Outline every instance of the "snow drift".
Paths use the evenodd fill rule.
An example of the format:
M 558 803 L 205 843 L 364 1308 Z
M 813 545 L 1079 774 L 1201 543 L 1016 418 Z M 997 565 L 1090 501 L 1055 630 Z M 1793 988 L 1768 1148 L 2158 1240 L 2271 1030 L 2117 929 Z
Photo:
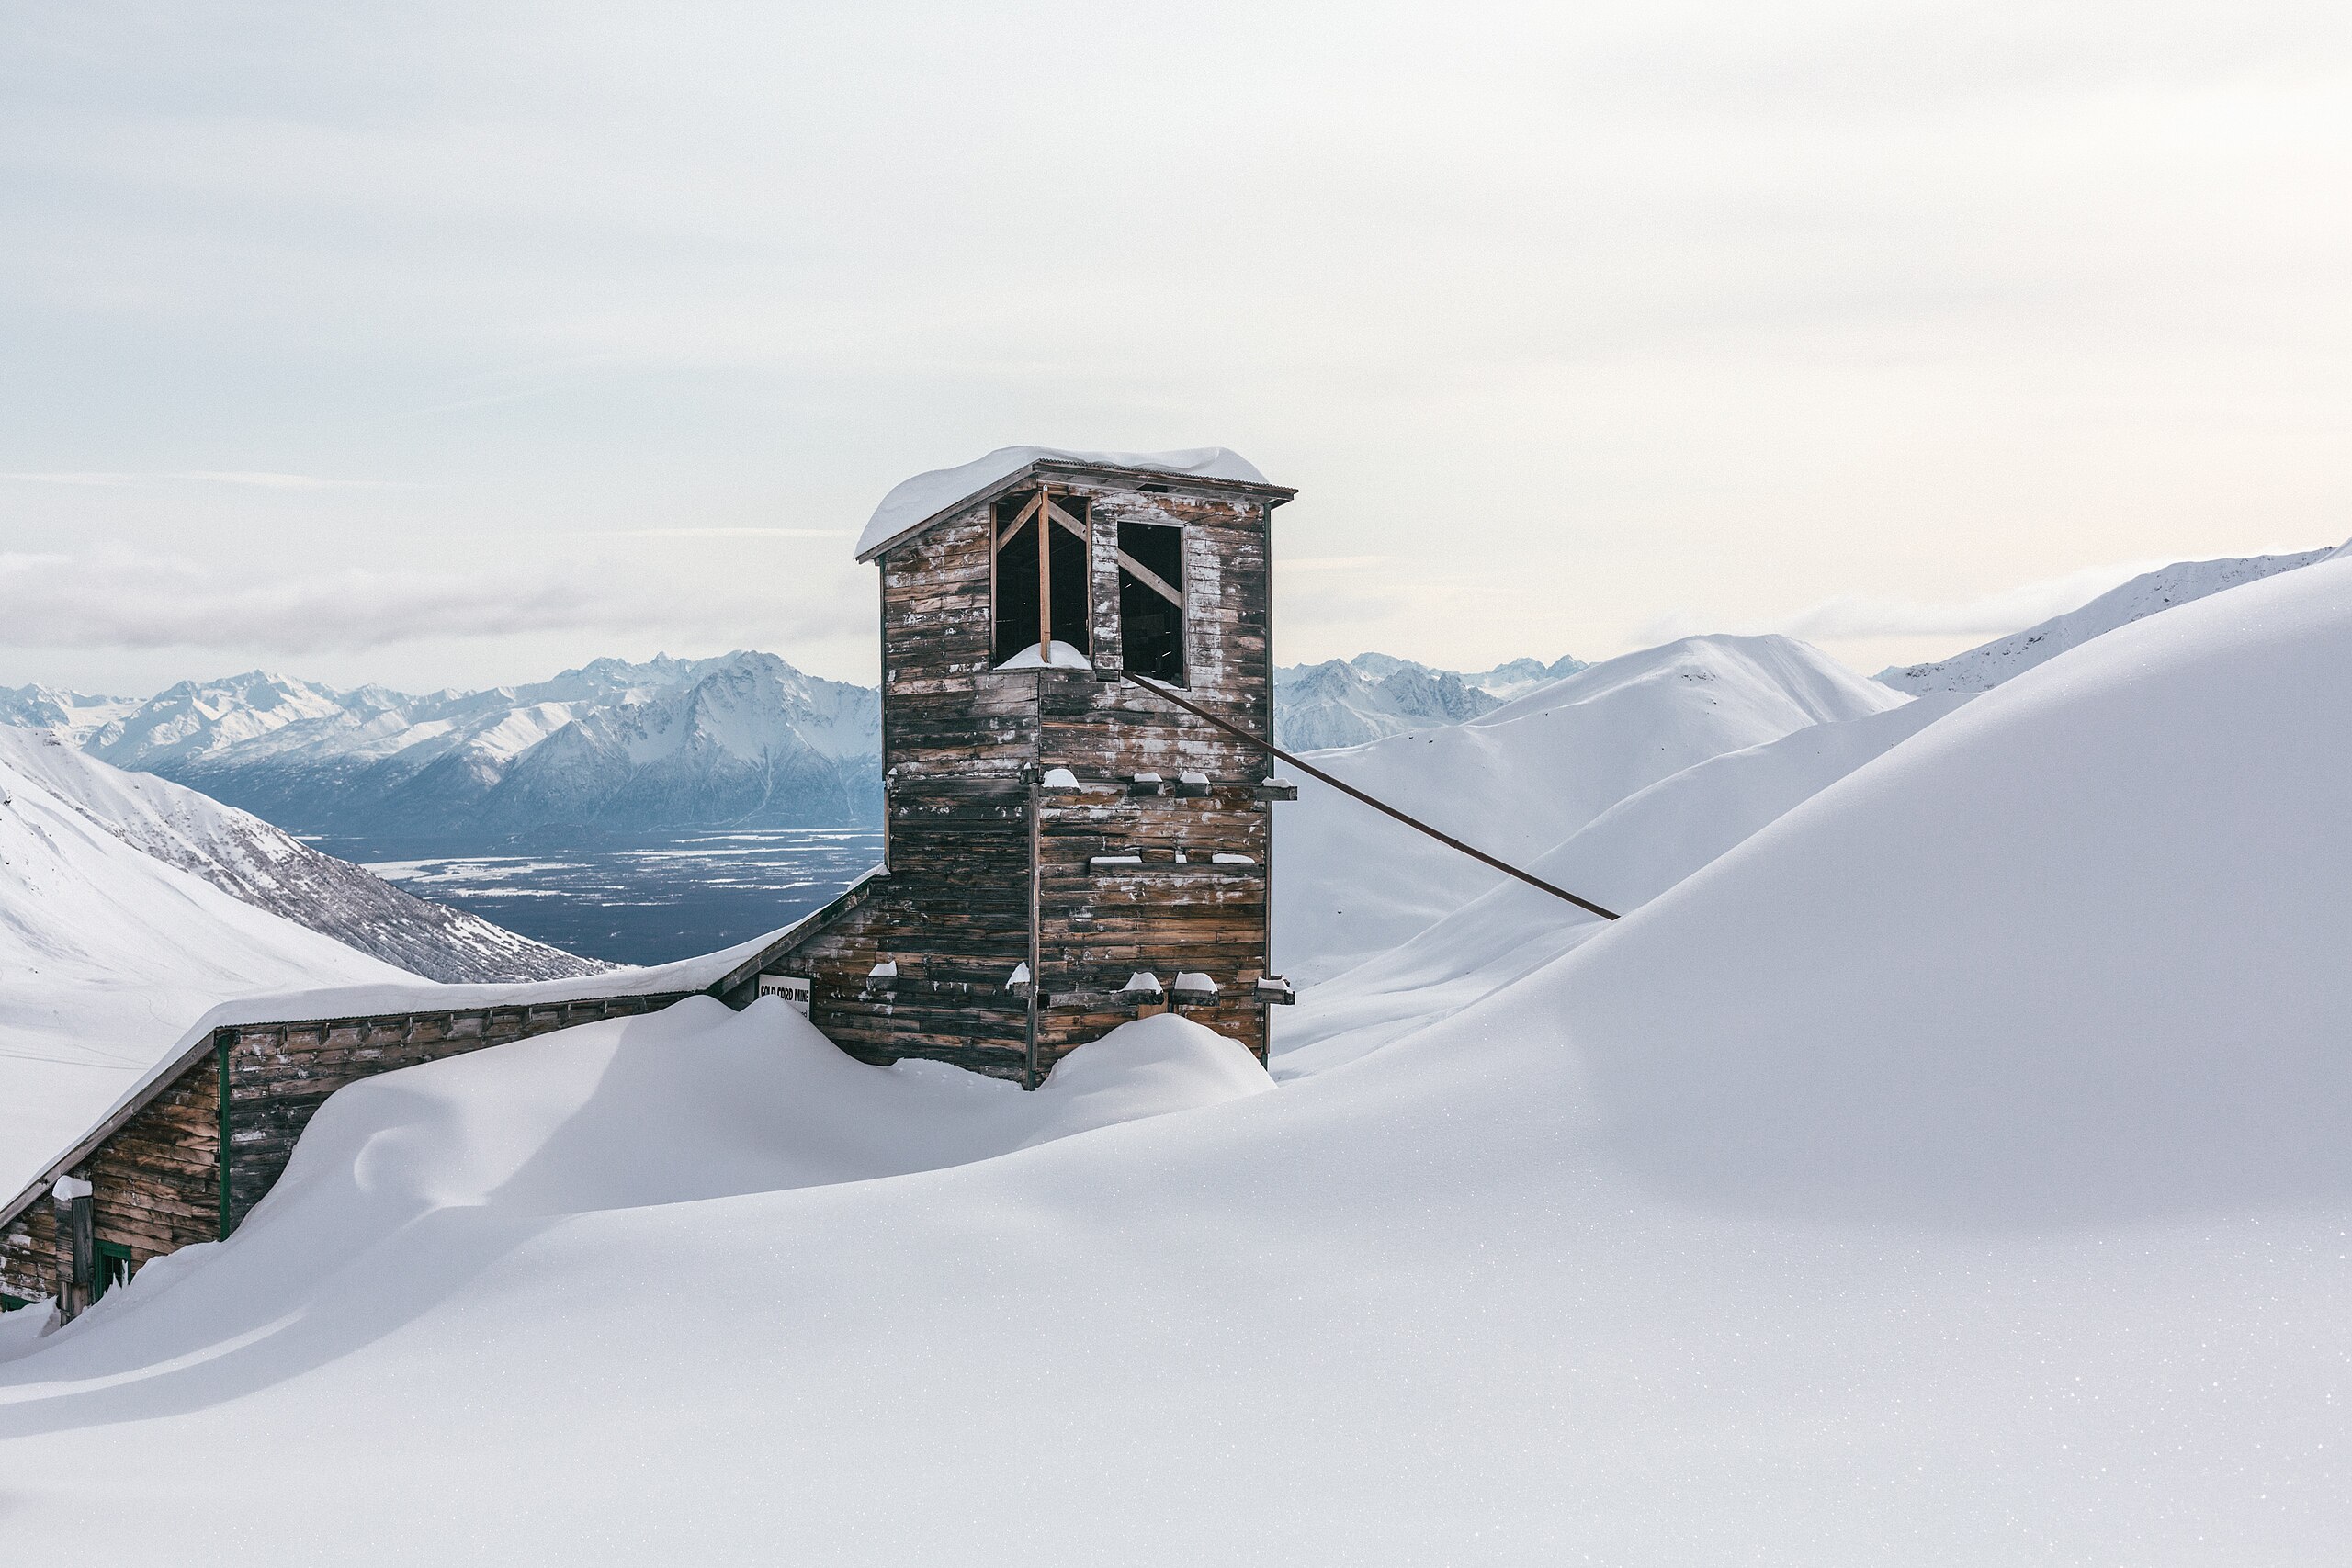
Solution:
M 2345 888 L 2352 884 L 2352 732 L 2343 721 L 2352 651 L 2352 560 L 2312 566 L 2130 625 L 2006 683 L 1798 807 L 1564 963 L 1519 1008 L 1546 995 L 1565 1010 L 1613 1155 L 1688 1199 L 1805 1213 L 2015 1224 L 2276 1202 L 2338 1210 L 2352 1194 L 2352 964 Z

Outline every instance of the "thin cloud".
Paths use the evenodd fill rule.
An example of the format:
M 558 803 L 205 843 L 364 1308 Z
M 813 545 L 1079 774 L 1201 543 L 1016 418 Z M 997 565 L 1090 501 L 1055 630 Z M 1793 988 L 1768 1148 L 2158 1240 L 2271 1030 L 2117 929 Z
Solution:
M 0 644 L 21 649 L 201 649 L 298 655 L 551 631 L 577 631 L 609 636 L 640 633 L 741 637 L 747 645 L 865 626 L 871 612 L 865 598 L 828 590 L 783 605 L 773 595 L 716 587 L 686 576 L 615 583 L 605 577 L 549 570 L 525 581 L 357 568 L 254 581 L 186 558 L 110 549 L 86 556 L 0 554 L 0 589 L 11 609 L 0 626 Z
M 783 538 L 841 538 L 852 536 L 850 530 L 776 527 L 729 527 L 712 526 L 637 529 L 600 530 L 566 534 L 571 537 L 728 538 L 776 537 Z
M 0 471 L 0 480 L 72 486 L 126 486 L 178 483 L 200 483 L 293 491 L 415 488 L 403 481 L 340 479 L 284 472 L 247 470 L 196 470 L 162 472 L 60 471 Z
M 1734 627 L 1706 623 L 1687 610 L 1673 610 L 1634 628 L 1630 637 L 1640 647 L 1711 632 L 1776 633 L 1815 640 L 1931 636 L 2005 636 L 2077 608 L 2137 576 L 2168 563 L 2154 559 L 2108 564 L 1966 600 L 1933 601 L 1864 595 L 1839 595 L 1786 616 Z
M 1386 555 L 1352 555 L 1284 558 L 1278 558 L 1272 563 L 1276 570 L 1334 570 L 1358 569 L 1387 564 L 1394 560 L 1394 557 Z

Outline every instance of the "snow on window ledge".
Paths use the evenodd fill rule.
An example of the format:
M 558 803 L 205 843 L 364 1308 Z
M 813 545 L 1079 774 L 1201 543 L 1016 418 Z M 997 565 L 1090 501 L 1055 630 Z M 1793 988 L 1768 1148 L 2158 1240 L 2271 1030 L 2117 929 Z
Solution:
M 1069 643 L 1055 639 L 1042 657 L 1038 644 L 1033 644 L 994 668 L 1001 671 L 1051 668 L 1091 671 L 1093 667 L 1088 656 Z

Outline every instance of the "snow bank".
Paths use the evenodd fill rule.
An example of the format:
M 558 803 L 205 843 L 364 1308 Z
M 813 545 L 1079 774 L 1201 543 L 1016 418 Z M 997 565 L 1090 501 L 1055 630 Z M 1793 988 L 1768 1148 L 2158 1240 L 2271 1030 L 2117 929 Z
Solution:
M 699 997 L 650 1015 L 581 1026 L 364 1079 L 333 1095 L 310 1122 L 282 1178 L 230 1243 L 190 1249 L 147 1269 L 68 1332 L 119 1322 L 111 1355 L 166 1360 L 224 1333 L 243 1334 L 337 1289 L 337 1273 L 396 1243 L 404 1291 L 450 1288 L 471 1264 L 462 1238 L 446 1253 L 417 1250 L 417 1232 L 452 1215 L 465 1231 L 595 1212 L 862 1181 L 969 1163 L 1128 1122 L 1250 1098 L 1273 1086 L 1243 1046 L 1172 1014 L 1131 1021 L 1065 1057 L 1035 1092 L 932 1062 L 872 1067 L 848 1057 L 788 1005 L 765 998 L 740 1013 Z M 171 1313 L 133 1314 L 168 1291 L 175 1300 Z
M 1000 448 L 958 467 L 923 472 L 898 484 L 886 495 L 858 538 L 854 552 L 861 559 L 907 531 L 1000 484 L 1035 461 L 1052 460 L 1259 484 L 1269 482 L 1254 466 L 1234 452 L 1219 447 L 1150 453 L 1091 452 L 1032 446 Z

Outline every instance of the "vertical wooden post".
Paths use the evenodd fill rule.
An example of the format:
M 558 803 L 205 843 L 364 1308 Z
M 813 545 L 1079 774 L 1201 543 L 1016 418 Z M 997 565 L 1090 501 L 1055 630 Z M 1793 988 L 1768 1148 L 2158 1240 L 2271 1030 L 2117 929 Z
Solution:
M 1051 632 L 1050 513 L 1050 491 L 1041 486 L 1038 498 L 1039 508 L 1036 519 L 1038 552 L 1039 615 L 1039 652 L 1041 662 L 1051 665 Z
M 1030 767 L 1028 795 L 1029 852 L 1028 923 L 1028 956 L 1029 984 L 1026 1003 L 1026 1046 L 1023 1071 L 1023 1089 L 1037 1088 L 1039 1058 L 1039 1000 L 1044 989 L 1041 962 L 1041 897 L 1042 874 L 1040 818 L 1042 759 Z
M 64 1216 L 70 1242 L 70 1278 L 62 1283 L 59 1303 L 62 1320 L 70 1321 L 86 1309 L 95 1299 L 98 1263 L 95 1238 L 94 1199 L 86 1194 L 71 1199 Z
M 233 1148 L 232 1114 L 232 1049 L 238 1036 L 233 1030 L 222 1029 L 214 1032 L 217 1097 L 218 1185 L 218 1238 L 225 1240 L 233 1229 L 232 1204 L 232 1165 Z

